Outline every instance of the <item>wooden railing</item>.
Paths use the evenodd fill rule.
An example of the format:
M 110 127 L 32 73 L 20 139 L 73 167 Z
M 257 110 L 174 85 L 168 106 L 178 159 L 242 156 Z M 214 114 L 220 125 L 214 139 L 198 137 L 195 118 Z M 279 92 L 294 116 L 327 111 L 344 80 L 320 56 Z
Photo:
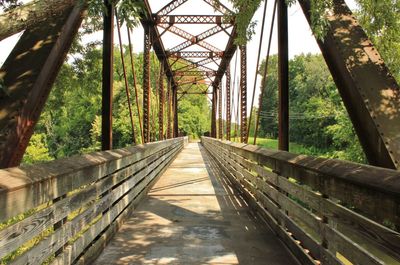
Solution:
M 23 264 L 69 264 L 73 263 L 88 264 L 98 255 L 109 238 L 116 232 L 124 218 L 129 215 L 149 188 L 155 178 L 160 175 L 183 147 L 188 138 L 178 138 L 121 149 L 78 156 L 37 165 L 0 170 L 0 263 Z
M 276 233 L 299 259 L 302 264 L 400 264 L 400 184 L 400 172 L 336 160 L 317 158 L 261 148 L 256 146 L 220 141 L 212 138 L 202 137 L 202 143 L 218 163 L 222 171 L 239 190 L 258 215 L 269 224 Z

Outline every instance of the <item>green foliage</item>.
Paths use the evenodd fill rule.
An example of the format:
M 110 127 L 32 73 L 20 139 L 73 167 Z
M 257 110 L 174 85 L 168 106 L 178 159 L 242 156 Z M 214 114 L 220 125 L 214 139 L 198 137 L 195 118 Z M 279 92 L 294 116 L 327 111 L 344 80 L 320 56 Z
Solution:
M 257 23 L 251 21 L 253 16 L 255 12 L 258 8 L 260 6 L 261 0 L 229 0 L 233 5 L 236 12 L 234 16 L 238 34 L 236 40 L 236 44 L 245 44 L 255 33 L 254 29 Z
M 195 139 L 199 138 L 207 131 L 209 131 L 210 123 L 210 108 L 207 101 L 207 97 L 204 95 L 185 95 L 179 102 L 178 107 L 179 129 L 185 133 Z
M 322 55 L 308 55 L 295 56 L 289 63 L 290 125 L 290 135 L 291 145 L 297 145 L 302 147 L 294 149 L 295 152 L 332 158 L 336 158 L 360 162 L 365 162 L 365 158 L 350 121 L 329 71 L 325 64 Z M 272 55 L 269 61 L 267 78 L 261 82 L 265 87 L 265 92 L 261 109 L 260 129 L 259 136 L 273 139 L 278 137 L 277 116 L 278 88 L 278 68 L 277 55 Z M 262 62 L 260 69 L 261 74 L 264 70 L 265 62 Z
M 355 0 L 358 5 L 358 9 L 357 16 L 360 20 L 361 24 L 377 46 L 384 49 L 383 55 L 390 69 L 392 69 L 392 65 L 396 65 L 400 70 L 400 56 L 399 52 L 400 34 L 397 33 L 400 26 L 400 0 Z M 243 44 L 250 40 L 254 32 L 255 23 L 250 23 L 255 10 L 259 7 L 262 0 L 230 0 L 234 7 L 236 12 L 235 16 L 236 20 L 238 33 L 237 42 Z M 329 23 L 326 17 L 332 9 L 336 0 L 301 0 L 310 3 L 311 10 L 310 14 L 311 22 L 311 28 L 314 35 L 319 39 L 323 40 L 329 28 Z M 288 6 L 294 4 L 297 0 L 286 0 Z M 397 70 L 397 80 L 399 80 L 399 73 Z M 390 45 L 394 43 L 394 47 Z
M 50 160 L 100 150 L 101 144 L 101 88 L 102 50 L 96 45 L 88 45 L 82 49 L 80 55 L 73 55 L 74 60 L 64 63 L 53 87 L 24 158 L 24 163 L 32 163 Z M 115 46 L 114 57 L 113 124 L 113 148 L 121 148 L 133 144 L 133 138 L 127 98 L 123 76 L 123 71 L 119 49 Z M 195 138 L 200 137 L 209 127 L 209 107 L 206 95 L 185 95 L 179 102 L 179 126 L 181 131 Z M 154 140 L 158 139 L 158 96 L 160 65 L 156 57 L 153 53 L 151 57 L 151 110 L 150 117 L 151 139 Z M 135 138 L 137 144 L 141 142 L 141 134 L 133 84 L 133 76 L 130 65 L 126 67 L 134 122 Z M 138 95 L 139 107 L 142 113 L 142 104 L 143 100 L 141 83 L 143 72 L 143 54 L 134 54 L 134 61 L 138 84 Z M 123 47 L 125 60 L 129 61 L 129 51 L 128 47 Z M 167 108 L 165 105 L 164 114 L 164 120 L 166 121 Z M 200 85 L 197 89 L 204 90 L 204 85 Z M 165 94 L 167 86 L 166 80 L 164 80 Z
M 46 137 L 43 133 L 39 133 L 33 135 L 25 152 L 23 163 L 32 164 L 30 163 L 39 162 L 50 161 L 51 159 L 48 148 L 46 146 Z
M 140 23 L 140 15 L 143 10 L 144 6 L 143 1 L 138 1 L 124 0 L 122 1 L 108 0 L 111 4 L 115 6 L 119 17 L 120 24 L 126 23 L 131 30 Z M 87 5 L 88 9 L 88 15 L 85 19 L 84 27 L 86 31 L 91 32 L 102 29 L 103 14 L 106 13 L 106 8 L 103 0 L 80 0 L 82 5 L 83 4 Z
M 356 13 L 359 22 L 378 50 L 383 58 L 386 64 L 398 82 L 400 81 L 400 36 L 399 32 L 400 26 L 400 0 L 358 0 L 358 10 Z
M 319 150 L 313 147 L 307 147 L 303 145 L 291 142 L 289 146 L 289 152 L 300 154 L 310 155 L 319 156 L 329 156 L 329 154 L 322 153 L 321 150 Z M 264 147 L 264 148 L 278 150 L 278 140 L 276 139 L 264 138 L 257 138 L 257 145 Z M 254 138 L 253 137 L 249 137 L 249 143 L 253 143 L 254 142 Z
M 263 0 L 230 0 L 234 7 L 236 13 L 234 15 L 238 33 L 236 41 L 237 44 L 245 44 L 254 35 L 255 31 L 256 22 L 252 21 L 252 18 L 255 12 L 259 7 L 262 1 Z M 323 39 L 326 33 L 329 28 L 329 24 L 327 19 L 327 15 L 330 9 L 332 8 L 334 0 L 327 0 L 323 1 L 319 0 L 310 0 L 311 8 L 311 19 L 312 23 L 311 27 L 315 36 L 319 39 Z M 295 0 L 285 0 L 288 5 L 289 6 L 295 3 Z
M 278 101 L 277 103 L 278 95 L 278 89 L 277 91 L 278 83 L 278 74 L 277 70 L 278 64 L 278 58 L 275 54 L 269 58 L 268 70 L 266 78 L 262 80 L 262 87 L 264 87 L 264 95 L 261 107 L 260 124 L 259 136 L 269 138 L 278 138 L 278 121 L 276 116 L 276 112 L 278 107 Z M 265 61 L 263 61 L 260 66 L 260 70 L 259 73 L 264 73 Z

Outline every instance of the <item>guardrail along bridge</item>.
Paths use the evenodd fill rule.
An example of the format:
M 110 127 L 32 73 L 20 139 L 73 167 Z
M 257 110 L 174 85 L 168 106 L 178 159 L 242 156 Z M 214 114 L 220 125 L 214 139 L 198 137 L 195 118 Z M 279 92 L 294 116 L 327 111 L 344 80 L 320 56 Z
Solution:
M 33 165 L 20 165 L 23 156 L 56 77 L 87 12 L 85 4 L 65 0 L 57 12 L 49 12 L 42 21 L 39 14 L 24 18 L 22 28 L 15 27 L 2 34 L 1 40 L 24 29 L 20 39 L 1 68 L 2 88 L 0 100 L 0 207 L 0 261 L 5 264 L 319 264 L 400 264 L 400 114 L 399 87 L 373 45 L 343 0 L 334 0 L 334 8 L 328 16 L 329 29 L 323 41 L 317 40 L 370 165 L 289 153 L 288 37 L 287 8 L 285 0 L 275 0 L 274 14 L 278 27 L 279 85 L 279 151 L 248 144 L 247 89 L 247 44 L 237 44 L 238 26 L 235 21 L 235 12 L 219 1 L 172 0 L 159 10 L 151 10 L 150 0 L 143 0 L 140 21 L 144 31 L 143 80 L 137 80 L 144 97 L 130 105 L 131 116 L 135 103 L 139 112 L 141 145 L 134 141 L 132 146 L 120 149 L 112 149 L 112 120 L 114 27 L 121 33 L 117 10 L 106 0 L 103 26 L 102 151 L 70 157 Z M 182 136 L 178 127 L 179 98 L 189 94 L 210 97 L 211 105 L 210 132 L 198 142 L 189 142 L 187 137 Z M 231 93 L 231 59 L 237 51 L 240 59 L 240 99 L 237 106 L 240 142 L 231 141 L 232 106 Z M 151 130 L 150 52 L 152 48 L 161 66 L 161 80 L 158 84 L 158 133 Z M 211 14 L 193 15 L 180 13 L 181 7 L 192 2 L 201 3 L 209 8 Z M 310 21 L 310 0 L 298 0 L 306 18 Z M 220 33 L 226 41 L 224 50 L 209 39 Z M 166 47 L 165 37 L 178 39 L 180 43 L 172 47 Z M 208 88 L 204 91 L 190 89 L 199 84 Z M 181 27 L 193 24 L 193 34 Z M 206 26 L 207 30 L 198 33 L 198 25 Z

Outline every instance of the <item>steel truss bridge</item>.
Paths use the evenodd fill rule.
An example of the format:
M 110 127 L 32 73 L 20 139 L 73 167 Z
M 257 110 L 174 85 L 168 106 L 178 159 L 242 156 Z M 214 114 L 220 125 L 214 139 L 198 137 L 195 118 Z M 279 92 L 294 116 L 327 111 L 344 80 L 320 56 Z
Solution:
M 102 151 L 29 166 L 20 163 L 58 73 L 86 14 L 86 6 L 70 1 L 44 21 L 26 19 L 21 37 L 0 70 L 2 81 L 0 95 L 0 210 L 0 261 L 12 264 L 162 264 L 374 264 L 400 264 L 400 109 L 399 86 L 372 43 L 343 0 L 334 0 L 334 8 L 328 16 L 330 28 L 324 40 L 317 41 L 344 103 L 370 165 L 365 165 L 289 153 L 288 15 L 285 0 L 276 0 L 273 19 L 277 19 L 279 70 L 279 150 L 271 150 L 248 144 L 250 119 L 247 115 L 248 88 L 247 47 L 234 42 L 237 35 L 236 12 L 218 0 L 197 0 L 212 11 L 208 14 L 196 15 L 179 12 L 195 0 L 173 0 L 154 11 L 150 0 L 145 0 L 140 22 L 144 30 L 143 79 L 129 85 L 124 71 L 126 89 L 133 130 L 132 113 L 135 105 L 139 114 L 141 144 L 136 143 L 134 129 L 132 146 L 122 149 L 112 149 L 112 121 L 114 29 L 122 33 L 116 9 L 106 0 L 103 25 L 102 112 Z M 188 143 L 188 139 L 180 135 L 178 123 L 179 99 L 188 94 L 211 97 L 210 135 L 202 137 L 201 143 Z M 240 143 L 231 142 L 231 127 L 233 112 L 231 68 L 235 52 L 239 55 L 239 101 L 237 105 Z M 155 54 L 161 66 L 158 85 L 158 133 L 151 130 L 151 49 Z M 138 101 L 130 101 L 130 88 L 142 83 L 143 99 L 141 110 Z M 306 18 L 310 22 L 310 0 L 298 0 Z M 191 32 L 189 25 L 205 27 L 203 32 Z M 219 35 L 227 42 L 216 44 L 209 40 Z M 166 38 L 177 40 L 175 45 L 166 47 Z M 9 32 L 7 36 L 20 32 L 20 28 Z M 192 90 L 201 84 L 204 90 Z

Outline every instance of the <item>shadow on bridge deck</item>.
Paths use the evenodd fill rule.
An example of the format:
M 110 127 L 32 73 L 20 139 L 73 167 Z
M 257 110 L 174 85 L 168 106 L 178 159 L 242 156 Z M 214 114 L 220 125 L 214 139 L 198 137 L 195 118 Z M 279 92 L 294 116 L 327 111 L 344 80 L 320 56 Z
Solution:
M 203 147 L 198 143 L 190 143 L 180 154 L 158 181 L 130 219 L 128 219 L 99 257 L 95 264 L 242 264 L 297 264 L 293 257 L 285 247 L 265 225 L 254 217 L 244 201 L 236 193 L 226 180 L 220 176 L 220 172 Z

